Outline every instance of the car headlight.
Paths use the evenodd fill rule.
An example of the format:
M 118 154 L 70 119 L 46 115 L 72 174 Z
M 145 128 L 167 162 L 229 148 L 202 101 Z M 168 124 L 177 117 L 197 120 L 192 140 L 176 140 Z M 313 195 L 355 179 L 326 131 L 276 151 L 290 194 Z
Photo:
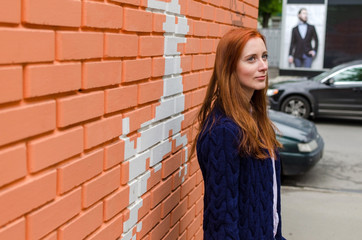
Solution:
M 276 95 L 280 92 L 279 91 L 278 89 L 268 89 L 267 92 L 267 96 L 271 97 L 272 96 Z
M 315 150 L 318 146 L 317 142 L 315 141 L 317 140 L 312 140 L 311 142 L 307 143 L 298 143 L 298 150 L 301 152 L 311 152 Z

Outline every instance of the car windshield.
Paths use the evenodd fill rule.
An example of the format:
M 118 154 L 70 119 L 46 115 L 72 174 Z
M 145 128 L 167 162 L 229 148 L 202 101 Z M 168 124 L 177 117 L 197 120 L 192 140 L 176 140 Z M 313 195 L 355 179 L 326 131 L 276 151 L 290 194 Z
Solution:
M 316 81 L 318 82 L 335 72 L 339 71 L 339 70 L 344 68 L 347 66 L 343 64 L 338 66 L 337 66 L 318 75 L 311 78 L 311 80 Z

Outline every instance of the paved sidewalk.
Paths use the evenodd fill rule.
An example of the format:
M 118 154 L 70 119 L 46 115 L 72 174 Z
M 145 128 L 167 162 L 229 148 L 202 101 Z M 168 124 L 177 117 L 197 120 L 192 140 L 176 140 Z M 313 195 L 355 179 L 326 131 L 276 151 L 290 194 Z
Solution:
M 305 188 L 290 187 L 282 186 L 282 216 L 283 236 L 289 240 L 338 240 L 342 239 L 355 240 L 362 240 L 362 194 L 351 192 L 343 192 Z

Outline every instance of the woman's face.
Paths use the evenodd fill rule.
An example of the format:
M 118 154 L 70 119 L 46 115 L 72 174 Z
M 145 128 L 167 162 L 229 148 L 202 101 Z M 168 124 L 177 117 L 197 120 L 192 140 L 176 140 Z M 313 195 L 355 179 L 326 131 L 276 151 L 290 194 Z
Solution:
M 263 90 L 266 86 L 266 78 L 267 74 L 268 64 L 267 58 L 268 58 L 266 47 L 262 39 L 257 37 L 255 38 L 251 38 L 246 44 L 242 52 L 238 62 L 236 72 L 240 83 L 251 99 L 252 96 L 255 90 Z

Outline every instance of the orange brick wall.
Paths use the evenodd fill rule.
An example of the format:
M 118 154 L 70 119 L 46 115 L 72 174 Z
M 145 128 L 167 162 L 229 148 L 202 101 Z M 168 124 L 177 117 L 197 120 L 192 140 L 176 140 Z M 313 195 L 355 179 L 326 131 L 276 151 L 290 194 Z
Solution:
M 202 223 L 203 193 L 202 176 L 196 158 L 188 159 L 190 144 L 194 137 L 191 129 L 194 117 L 203 98 L 212 70 L 217 43 L 222 35 L 232 27 L 240 26 L 257 27 L 258 0 L 60 0 L 0 0 L 0 236 L 0 240 L 69 239 L 115 240 L 146 239 L 152 240 L 163 239 L 202 239 Z

